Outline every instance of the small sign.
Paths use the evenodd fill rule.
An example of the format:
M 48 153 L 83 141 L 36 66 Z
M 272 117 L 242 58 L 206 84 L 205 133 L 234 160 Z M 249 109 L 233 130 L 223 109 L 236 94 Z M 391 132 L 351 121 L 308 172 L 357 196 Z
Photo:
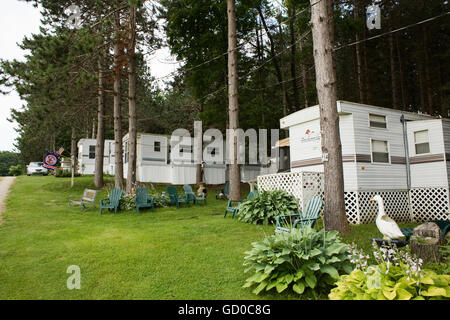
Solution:
M 58 151 L 52 152 L 47 152 L 43 162 L 43 167 L 47 168 L 48 169 L 55 170 L 58 162 L 61 155 L 64 150 L 64 148 L 60 148 Z

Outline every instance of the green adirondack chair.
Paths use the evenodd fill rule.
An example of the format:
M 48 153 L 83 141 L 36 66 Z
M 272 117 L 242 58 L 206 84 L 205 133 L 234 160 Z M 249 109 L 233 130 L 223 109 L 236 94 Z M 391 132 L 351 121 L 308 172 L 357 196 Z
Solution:
M 319 196 L 315 195 L 308 202 L 304 213 L 288 215 L 283 215 L 277 216 L 276 220 L 276 224 L 275 233 L 288 232 L 293 228 L 303 228 L 309 226 L 314 227 L 315 222 L 319 219 L 320 215 L 323 205 L 323 199 Z
M 175 204 L 178 209 L 181 203 L 186 203 L 188 206 L 189 204 L 189 200 L 188 202 L 186 197 L 183 197 L 185 198 L 180 197 L 175 187 L 173 186 L 168 186 L 166 189 L 167 192 L 169 196 L 171 205 L 172 204 Z
M 183 187 L 184 190 L 186 195 L 186 202 L 193 201 L 194 204 L 198 204 L 198 201 L 203 201 L 205 205 L 206 203 L 206 197 L 204 193 L 203 193 L 201 197 L 197 197 L 195 193 L 193 191 L 191 186 L 186 184 Z
M 155 201 L 154 197 L 150 196 L 149 197 L 148 190 L 145 188 L 137 188 L 135 197 L 136 211 L 138 213 L 140 212 L 140 208 L 151 208 L 153 213 L 153 210 L 154 212 Z
M 224 194 L 227 199 L 229 196 L 229 181 L 226 181 L 225 187 L 223 191 Z M 219 199 L 219 195 L 220 193 L 216 195 L 216 199 Z
M 108 210 L 114 209 L 114 214 L 116 214 L 118 209 L 119 209 L 120 201 L 122 197 L 122 190 L 118 188 L 114 188 L 110 193 L 108 198 L 100 200 L 100 214 L 102 214 L 102 210 L 105 209 L 110 209 Z M 107 202 L 106 204 L 106 200 L 110 200 Z
M 230 212 L 232 213 L 232 218 L 235 218 L 236 214 L 238 213 L 239 209 L 240 206 L 243 201 L 241 200 L 228 200 L 227 208 L 225 209 L 224 219 L 229 211 Z M 250 192 L 246 199 L 247 200 L 252 199 L 258 195 L 258 190 L 253 190 L 255 191 Z M 237 205 L 232 206 L 236 203 Z
M 69 206 L 71 209 L 73 205 L 79 205 L 81 210 L 85 209 L 87 206 L 91 206 L 95 208 L 95 203 L 97 195 L 99 191 L 90 189 L 85 189 L 82 196 L 81 200 L 74 200 L 70 199 L 69 202 Z

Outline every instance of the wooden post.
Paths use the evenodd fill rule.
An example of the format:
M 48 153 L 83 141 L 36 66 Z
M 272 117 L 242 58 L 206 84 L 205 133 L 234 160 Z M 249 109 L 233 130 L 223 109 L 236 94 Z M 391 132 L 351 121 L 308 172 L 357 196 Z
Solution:
M 71 187 L 75 186 L 74 185 L 74 178 L 76 167 L 76 160 L 75 162 L 76 156 L 75 157 L 76 151 L 76 136 L 75 129 L 76 128 L 72 127 L 71 132 Z

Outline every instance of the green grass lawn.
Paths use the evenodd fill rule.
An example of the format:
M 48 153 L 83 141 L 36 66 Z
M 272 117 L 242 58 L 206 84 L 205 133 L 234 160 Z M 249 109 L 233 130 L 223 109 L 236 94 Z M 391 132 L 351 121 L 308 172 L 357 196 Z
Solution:
M 230 217 L 222 218 L 227 201 L 215 199 L 215 190 L 209 190 L 208 204 L 179 208 L 158 208 L 153 212 L 146 210 L 137 215 L 135 211 L 122 211 L 115 215 L 108 212 L 101 215 L 95 209 L 81 212 L 77 209 L 69 209 L 67 200 L 80 198 L 84 188 L 93 188 L 92 177 L 76 178 L 75 188 L 70 189 L 70 178 L 63 178 L 32 176 L 22 176 L 17 178 L 6 203 L 7 209 L 3 216 L 3 224 L 0 228 L 0 299 L 297 299 L 295 295 L 267 293 L 256 296 L 248 289 L 241 288 L 248 274 L 244 274 L 243 259 L 252 242 L 261 240 L 266 235 L 273 234 L 274 226 L 259 226 L 243 223 Z M 370 248 L 370 237 L 380 237 L 375 225 L 352 226 L 352 233 L 343 238 L 348 242 L 356 241 L 364 248 Z M 70 265 L 78 265 L 81 270 L 81 290 L 67 290 L 66 280 L 70 275 L 65 272 Z M 98 199 L 106 197 L 106 190 L 102 190 Z M 158 190 L 163 190 L 165 186 L 157 186 Z

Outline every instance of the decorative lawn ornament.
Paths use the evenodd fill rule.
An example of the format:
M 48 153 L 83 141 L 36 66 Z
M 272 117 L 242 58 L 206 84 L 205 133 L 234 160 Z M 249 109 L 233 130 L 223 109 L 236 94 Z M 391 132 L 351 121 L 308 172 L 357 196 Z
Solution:
M 392 239 L 398 239 L 406 236 L 401 232 L 401 231 L 396 222 L 392 219 L 386 215 L 384 208 L 383 200 L 380 195 L 376 195 L 369 201 L 374 202 L 375 200 L 378 204 L 378 214 L 376 220 L 376 224 L 379 230 L 383 235 L 383 239 L 391 240 Z
M 64 150 L 65 149 L 61 147 L 58 151 L 52 152 L 47 151 L 47 153 L 44 159 L 43 163 L 43 167 L 44 167 L 51 170 L 55 170 L 58 162 L 61 155 Z
M 366 14 L 366 24 L 369 30 L 376 29 L 381 29 L 381 10 L 379 6 L 379 5 L 374 4 L 367 7 Z

